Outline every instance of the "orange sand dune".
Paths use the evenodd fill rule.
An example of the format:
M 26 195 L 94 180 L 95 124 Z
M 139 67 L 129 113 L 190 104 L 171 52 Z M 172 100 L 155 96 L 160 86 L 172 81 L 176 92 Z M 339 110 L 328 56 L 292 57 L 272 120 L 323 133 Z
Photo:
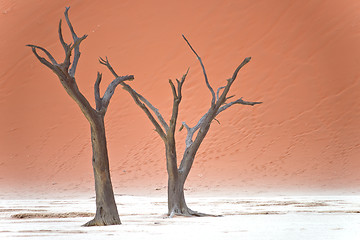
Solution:
M 36 44 L 47 48 L 58 59 L 64 58 L 63 51 L 58 40 L 57 26 L 66 5 L 71 5 L 70 16 L 78 35 L 89 34 L 83 43 L 76 78 L 82 91 L 93 104 L 93 86 L 97 70 L 104 73 L 103 91 L 113 77 L 96 59 L 107 55 L 118 74 L 134 74 L 136 78 L 132 85 L 160 109 L 165 118 L 169 118 L 172 102 L 168 79 L 180 78 L 189 66 L 190 72 L 185 84 L 179 120 L 192 125 L 205 113 L 210 103 L 210 94 L 205 85 L 199 63 L 180 35 L 185 34 L 204 61 L 210 81 L 214 88 L 224 85 L 236 67 L 245 57 L 252 56 L 252 60 L 240 73 L 230 93 L 251 101 L 264 101 L 256 107 L 234 106 L 219 116 L 220 125 L 214 123 L 198 154 L 188 181 L 188 187 L 210 189 L 235 188 L 241 191 L 252 188 L 270 191 L 279 189 L 304 190 L 358 189 L 360 182 L 360 75 L 360 4 L 358 0 L 332 1 L 288 1 L 274 0 L 252 1 L 244 0 L 222 1 L 164 1 L 53 1 L 31 0 L 26 1 L 0 0 L 0 66 L 0 100 L 2 111 L 0 126 L 0 185 L 15 190 L 21 185 L 31 189 L 42 188 L 55 190 L 93 190 L 90 135 L 88 123 L 74 102 L 67 95 L 55 75 L 37 61 L 26 44 Z M 164 147 L 149 121 L 124 90 L 119 88 L 111 102 L 106 118 L 108 143 L 114 187 L 120 191 L 135 188 L 161 188 L 166 185 Z M 177 138 L 180 155 L 184 145 L 185 132 L 180 132 Z M 68 43 L 71 37 L 64 28 Z

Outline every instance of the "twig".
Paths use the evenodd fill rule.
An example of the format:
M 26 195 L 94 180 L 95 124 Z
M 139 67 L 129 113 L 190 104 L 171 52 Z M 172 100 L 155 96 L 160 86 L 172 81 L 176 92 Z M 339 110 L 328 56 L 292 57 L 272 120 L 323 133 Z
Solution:
M 202 61 L 198 54 L 196 52 L 191 45 L 184 35 L 182 35 L 182 36 L 189 46 L 190 48 L 196 56 L 200 63 L 202 68 L 205 79 L 206 84 L 212 95 L 212 97 L 211 104 L 214 105 L 215 103 L 215 93 L 208 80 L 208 79 L 203 62 Z

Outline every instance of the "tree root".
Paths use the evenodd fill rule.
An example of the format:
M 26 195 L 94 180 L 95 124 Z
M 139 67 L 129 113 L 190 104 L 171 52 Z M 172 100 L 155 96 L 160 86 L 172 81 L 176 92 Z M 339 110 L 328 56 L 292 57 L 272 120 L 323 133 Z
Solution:
M 97 223 L 95 220 L 95 218 L 86 223 L 81 226 L 85 227 L 98 226 L 102 226 L 98 224 Z
M 177 209 L 173 209 L 171 213 L 169 214 L 168 215 L 169 218 L 172 218 L 176 216 L 189 217 L 223 217 L 223 215 L 208 214 L 195 211 L 192 210 L 188 208 L 187 209 L 183 209 L 181 210 Z
M 120 225 L 121 223 L 121 221 L 117 221 L 116 219 L 107 220 L 100 218 L 100 219 L 95 217 L 95 218 L 91 220 L 83 225 L 81 226 L 85 227 L 98 226 L 117 225 Z

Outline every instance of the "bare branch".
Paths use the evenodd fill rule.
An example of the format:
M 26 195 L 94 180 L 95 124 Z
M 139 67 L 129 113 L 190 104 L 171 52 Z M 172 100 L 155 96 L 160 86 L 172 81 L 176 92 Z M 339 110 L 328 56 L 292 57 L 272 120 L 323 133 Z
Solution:
M 226 100 L 233 98 L 235 95 L 230 95 L 232 96 L 226 97 Z
M 128 75 L 124 76 L 118 77 L 111 82 L 107 88 L 102 99 L 102 109 L 106 110 L 109 104 L 110 100 L 114 93 L 117 86 L 125 81 L 130 81 L 134 79 L 134 76 L 132 75 Z
M 39 49 L 45 53 L 49 59 L 51 61 L 52 65 L 56 65 L 58 64 L 52 55 L 44 48 L 39 46 L 29 44 L 25 46 L 31 47 L 34 53 L 38 58 L 41 62 L 47 66 L 48 66 L 48 65 L 44 63 L 44 62 L 40 60 L 41 57 L 37 54 L 36 49 Z M 42 58 L 43 59 L 49 63 L 51 65 L 46 59 Z
M 78 37 L 77 36 L 70 21 L 68 16 L 68 12 L 70 8 L 71 7 L 66 7 L 66 9 L 64 13 L 65 17 L 67 23 L 73 38 L 74 42 L 76 41 Z
M 184 35 L 182 35 L 185 41 L 186 41 L 190 48 L 196 56 L 200 63 L 202 68 L 205 79 L 206 84 L 212 95 L 212 97 L 211 104 L 214 105 L 215 103 L 215 93 L 208 80 L 207 75 L 205 69 L 205 68 L 201 59 Z
M 43 51 L 45 50 L 47 53 L 46 49 L 43 48 L 38 46 L 32 45 L 27 45 L 25 46 L 31 47 L 34 54 L 39 61 L 43 64 L 49 68 L 55 73 L 59 76 L 60 80 L 63 81 L 67 78 L 66 77 L 63 71 L 60 69 L 58 64 L 54 64 L 54 65 L 49 62 L 49 61 L 42 57 L 37 53 L 36 49 L 39 49 Z M 48 52 L 48 53 L 50 56 L 52 55 Z
M 77 65 L 81 54 L 79 50 L 79 46 L 80 42 L 86 38 L 87 36 L 88 35 L 84 35 L 79 42 L 78 40 L 74 43 L 78 43 L 77 45 L 75 44 L 73 44 L 77 46 L 75 47 L 74 54 L 74 58 L 72 66 L 69 72 L 70 75 L 74 77 L 76 70 Z
M 71 47 L 70 50 L 71 48 L 71 50 L 75 48 L 75 51 L 77 47 L 78 48 L 80 44 L 83 40 L 87 38 L 88 35 L 84 34 L 86 35 L 84 35 L 80 38 L 77 39 Z
M 70 65 L 70 58 L 71 52 L 73 48 L 77 48 L 82 40 L 86 38 L 85 36 L 75 41 L 73 47 L 65 43 L 62 33 L 61 26 L 62 22 L 60 19 L 58 30 L 59 38 L 62 45 L 65 51 L 65 59 L 63 63 L 58 64 L 52 55 L 44 48 L 34 45 L 26 45 L 31 47 L 34 54 L 40 62 L 50 68 L 58 77 L 65 90 L 69 95 L 79 106 L 81 110 L 89 121 L 91 125 L 95 124 L 93 116 L 94 116 L 95 111 L 87 100 L 82 94 L 78 88 L 73 75 L 69 75 L 68 69 Z M 44 52 L 47 56 L 50 62 L 46 59 L 40 56 L 37 52 L 38 49 Z M 67 15 L 68 7 L 65 12 L 66 17 Z M 73 32 L 72 25 L 71 27 Z
M 72 47 L 70 47 L 72 51 L 73 48 L 74 50 L 74 56 L 73 63 L 69 71 L 70 76 L 74 77 L 76 70 L 77 65 L 81 54 L 79 48 L 80 43 L 88 36 L 86 35 L 85 35 L 80 38 L 77 36 L 69 19 L 68 12 L 70 8 L 71 7 L 66 7 L 66 9 L 64 13 L 65 17 L 67 23 L 73 38 L 74 43 Z M 69 57 L 68 54 L 67 54 L 68 58 Z M 70 53 L 71 55 L 71 52 Z
M 159 124 L 155 119 L 149 110 L 146 106 L 147 105 L 155 114 L 167 132 L 168 127 L 166 123 L 159 112 L 158 111 L 153 105 L 142 96 L 139 94 L 132 88 L 127 84 L 123 81 L 121 84 L 125 90 L 129 92 L 135 102 L 145 113 L 149 119 L 155 127 L 155 131 L 159 134 L 163 141 L 166 141 L 166 135 L 163 130 Z M 116 78 L 118 78 L 119 77 L 109 62 L 107 57 L 104 59 L 100 57 L 99 60 L 100 64 L 105 65 Z
M 102 98 L 100 96 L 100 88 L 99 88 L 102 78 L 102 74 L 98 72 L 97 74 L 97 78 L 94 85 L 94 93 L 95 97 L 96 109 L 98 111 L 101 109 L 102 105 Z
M 169 128 L 168 124 L 166 122 L 162 116 L 157 108 L 152 105 L 149 101 L 140 94 L 138 93 L 133 89 L 133 90 L 136 94 L 139 99 L 140 100 L 153 111 L 156 116 L 165 130 L 167 132 Z
M 175 86 L 172 81 L 173 80 L 169 79 L 169 83 L 171 87 L 174 99 L 177 99 L 178 97 Z M 177 79 L 178 86 L 180 83 Z
M 158 110 L 158 109 L 153 106 L 148 100 L 138 93 L 132 88 L 128 85 L 126 85 L 125 90 L 126 90 L 131 94 L 129 91 L 132 91 L 135 95 L 132 97 L 136 97 L 152 110 L 158 119 L 165 130 L 166 131 L 168 131 L 169 127 L 168 125 Z M 115 77 L 118 77 L 118 75 L 112 67 L 107 57 L 104 59 L 100 57 L 99 60 L 100 64 L 105 65 Z
M 191 128 L 184 122 L 182 122 L 182 128 L 185 127 L 187 131 L 187 134 L 185 142 L 186 144 L 186 149 L 187 149 L 192 145 L 193 141 L 192 139 L 195 132 L 193 128 Z
M 174 138 L 175 131 L 178 115 L 179 105 L 181 100 L 178 95 L 179 94 L 181 94 L 181 92 L 177 93 L 176 90 L 175 86 L 171 80 L 169 80 L 169 84 L 170 83 L 173 95 L 173 101 L 172 114 L 170 120 L 169 127 L 169 131 L 167 131 L 167 138 L 172 137 Z M 180 82 L 178 79 L 177 82 L 178 86 L 180 86 Z
M 115 77 L 118 77 L 118 75 L 114 70 L 109 62 L 107 56 L 105 61 L 104 59 L 100 57 L 99 60 L 100 64 L 105 65 Z
M 69 68 L 70 64 L 71 50 L 71 44 L 66 44 L 63 38 L 62 29 L 62 20 L 60 19 L 59 23 L 58 32 L 60 41 L 64 49 L 65 53 L 65 58 L 63 64 L 64 69 L 67 73 Z
M 237 68 L 234 72 L 232 77 L 230 81 L 232 81 L 232 82 L 236 79 L 237 75 L 241 68 L 247 64 L 251 59 L 251 57 L 248 57 L 243 60 L 243 61 Z
M 178 90 L 178 97 L 180 100 L 181 102 L 182 94 L 182 85 L 183 85 L 188 74 L 190 68 L 188 68 L 186 72 L 182 77 L 181 81 L 180 82 L 177 78 Z
M 251 57 L 246 57 L 242 62 L 236 69 L 233 74 L 232 78 L 231 78 L 227 80 L 228 82 L 226 86 L 225 86 L 223 91 L 220 97 L 218 95 L 217 103 L 215 104 L 217 104 L 216 108 L 220 108 L 220 107 L 226 100 L 226 95 L 227 95 L 229 91 L 231 86 L 235 80 L 237 76 L 237 75 L 241 68 L 247 64 L 251 59 Z M 219 91 L 220 87 L 218 90 Z
M 186 149 L 187 149 L 192 145 L 193 141 L 193 136 L 196 132 L 201 126 L 204 122 L 205 119 L 208 115 L 211 109 L 209 109 L 209 111 L 203 115 L 195 126 L 191 128 L 184 122 L 182 122 L 182 124 L 187 130 L 187 136 L 185 141 L 186 143 Z
M 71 76 L 65 74 L 60 68 L 58 64 L 52 64 L 44 58 L 40 57 L 35 49 L 39 49 L 43 51 L 45 50 L 44 48 L 33 45 L 26 45 L 30 47 L 31 47 L 34 54 L 42 64 L 43 64 L 50 68 L 59 78 L 66 91 L 75 101 L 79 106 L 82 111 L 91 124 L 93 123 L 92 119 L 90 117 L 92 114 L 93 109 L 86 99 L 81 93 L 78 88 L 76 84 L 71 84 L 74 80 L 74 78 L 70 77 Z
M 34 54 L 42 64 L 43 64 L 52 70 L 54 70 L 54 66 L 48 61 L 44 58 L 39 56 L 36 50 L 36 47 L 32 45 L 25 45 L 31 47 Z
M 191 128 L 184 122 L 182 122 L 182 124 L 179 130 L 180 131 L 185 127 L 187 131 L 187 136 L 185 141 L 186 145 L 186 149 L 187 149 L 192 145 L 193 141 L 192 139 L 195 132 L 193 128 Z
M 219 94 L 220 90 L 225 88 L 227 86 L 221 86 L 223 87 L 219 87 L 217 90 L 216 95 L 216 99 L 218 102 L 219 96 Z
M 205 119 L 209 114 L 211 109 L 209 109 L 209 111 L 203 115 L 195 126 L 193 127 L 194 131 L 194 132 L 198 130 L 201 126 L 201 125 L 204 121 Z
M 60 41 L 64 49 L 65 53 L 67 53 L 69 48 L 69 45 L 65 43 L 64 38 L 63 40 L 62 27 L 62 20 L 60 19 L 59 23 L 58 32 Z
M 189 72 L 190 68 L 189 66 L 186 72 L 182 77 L 181 82 L 181 84 L 183 84 Z
M 249 105 L 253 106 L 257 104 L 261 104 L 263 102 L 253 102 L 245 101 L 241 98 L 237 100 L 229 103 L 219 108 L 216 115 L 220 114 L 223 111 L 235 104 Z
M 190 130 L 190 127 L 184 122 L 182 122 L 182 126 L 183 126 L 188 130 Z
M 172 113 L 170 121 L 170 131 L 169 131 L 167 136 L 169 137 L 173 136 L 174 138 L 177 121 L 179 109 L 179 106 L 182 99 L 182 87 L 185 81 L 187 75 L 189 71 L 189 67 L 186 72 L 182 77 L 180 82 L 178 79 L 176 79 L 177 83 L 177 93 L 175 86 L 171 80 L 169 80 L 172 89 L 173 95 L 173 104 Z
M 166 142 L 166 135 L 163 130 L 159 124 L 155 119 L 149 110 L 143 102 L 144 102 L 143 98 L 144 99 L 150 104 L 150 103 L 133 89 L 127 84 L 123 82 L 121 85 L 122 85 L 125 90 L 129 92 L 135 102 L 145 113 L 149 119 L 155 127 L 155 131 L 159 134 L 163 141 Z
M 194 157 L 202 142 L 210 128 L 210 126 L 213 120 L 218 121 L 215 117 L 220 113 L 232 105 L 237 103 L 242 104 L 251 105 L 260 104 L 260 102 L 247 102 L 240 99 L 231 103 L 225 105 L 221 107 L 225 102 L 227 98 L 227 94 L 229 91 L 232 84 L 236 78 L 238 72 L 245 64 L 249 62 L 251 58 L 246 58 L 238 67 L 235 71 L 232 78 L 228 80 L 227 86 L 221 87 L 217 90 L 217 99 L 216 104 L 211 106 L 207 113 L 203 115 L 203 116 L 193 128 L 189 129 L 187 134 L 186 141 L 186 146 L 183 158 L 180 164 L 179 171 L 181 171 L 182 175 L 186 178 L 190 170 L 194 160 Z M 219 95 L 221 89 L 224 89 L 220 97 Z M 197 132 L 195 139 L 193 141 L 193 135 Z M 228 97 L 231 98 L 232 96 Z

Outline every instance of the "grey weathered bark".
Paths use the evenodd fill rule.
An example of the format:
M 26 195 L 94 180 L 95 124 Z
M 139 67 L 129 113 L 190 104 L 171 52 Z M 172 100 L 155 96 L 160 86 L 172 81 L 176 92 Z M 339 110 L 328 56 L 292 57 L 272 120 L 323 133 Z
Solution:
M 226 97 L 229 91 L 231 86 L 235 80 L 240 69 L 250 61 L 250 57 L 244 59 L 242 63 L 235 70 L 232 77 L 227 80 L 227 84 L 217 90 L 216 94 L 209 82 L 207 76 L 202 60 L 187 40 L 184 35 L 183 37 L 198 59 L 201 65 L 205 79 L 206 85 L 212 95 L 210 108 L 201 118 L 194 127 L 190 127 L 183 121 L 180 131 L 185 127 L 187 129 L 186 146 L 179 167 L 178 166 L 175 137 L 176 127 L 180 103 L 182 99 L 182 88 L 189 70 L 182 76 L 181 80 L 176 79 L 176 87 L 173 81 L 169 80 L 173 95 L 173 105 L 171 118 L 168 125 L 157 109 L 149 101 L 139 94 L 130 86 L 123 82 L 121 84 L 126 91 L 130 93 L 135 102 L 145 113 L 155 127 L 155 131 L 159 134 L 165 145 L 167 170 L 168 176 L 168 215 L 171 217 L 175 215 L 194 216 L 209 216 L 209 215 L 193 211 L 187 206 L 184 195 L 184 185 L 193 164 L 197 152 L 208 131 L 213 120 L 217 121 L 215 117 L 234 104 L 253 105 L 259 104 L 262 102 L 251 102 L 245 101 L 241 98 L 235 101 L 228 103 L 225 101 L 234 96 Z M 116 78 L 118 76 L 110 64 L 108 60 L 101 59 L 100 62 L 107 67 Z M 197 136 L 193 139 L 195 133 Z
M 99 87 L 102 77 L 100 73 L 97 74 L 97 78 L 94 87 L 95 100 L 96 108 L 94 109 L 80 91 L 75 80 L 75 74 L 80 55 L 79 47 L 81 43 L 88 35 L 85 35 L 79 38 L 76 34 L 69 19 L 68 14 L 69 7 L 67 7 L 64 14 L 74 42 L 70 44 L 65 43 L 62 33 L 61 20 L 58 27 L 59 38 L 65 52 L 65 58 L 62 63 L 58 63 L 52 55 L 44 48 L 34 45 L 26 45 L 32 48 L 34 54 L 40 62 L 52 70 L 58 77 L 61 83 L 68 94 L 78 105 L 90 124 L 92 148 L 93 153 L 92 162 L 95 182 L 96 202 L 96 213 L 95 217 L 83 226 L 97 226 L 121 224 L 114 196 L 110 175 L 108 154 L 105 131 L 104 118 L 111 98 L 117 86 L 125 81 L 134 79 L 134 75 L 118 76 L 110 83 L 103 96 L 101 98 Z M 38 54 L 37 50 L 42 51 L 50 61 L 42 57 Z M 71 64 L 71 57 L 73 51 L 74 53 L 73 63 Z

